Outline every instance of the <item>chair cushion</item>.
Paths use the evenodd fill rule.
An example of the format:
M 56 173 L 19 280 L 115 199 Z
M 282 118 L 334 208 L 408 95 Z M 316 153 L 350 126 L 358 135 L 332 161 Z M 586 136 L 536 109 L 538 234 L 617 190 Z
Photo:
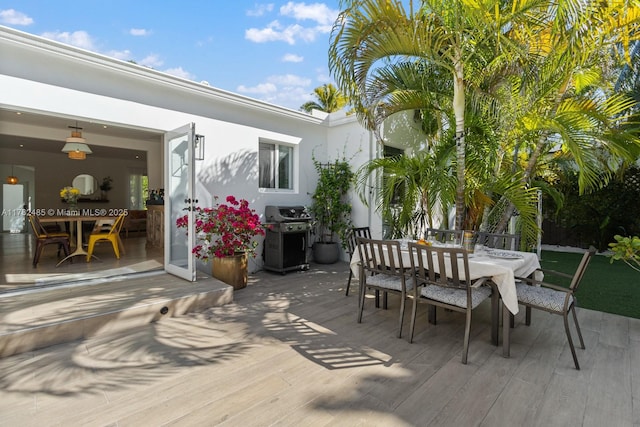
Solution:
M 516 285 L 516 289 L 519 302 L 537 306 L 550 310 L 562 313 L 564 310 L 564 305 L 566 294 L 568 293 L 540 286 L 533 286 L 521 283 Z M 570 302 L 569 306 L 574 303 L 573 296 L 570 296 Z
M 421 295 L 427 298 L 463 308 L 467 308 L 467 294 L 466 289 L 454 288 L 432 285 L 426 285 L 421 291 Z M 481 287 L 471 289 L 471 295 L 472 299 L 471 304 L 472 308 L 476 307 L 483 301 L 491 296 L 492 290 L 486 286 L 479 286 Z
M 392 290 L 402 291 L 402 283 L 400 277 L 383 274 L 378 274 L 366 278 L 366 285 L 371 285 L 380 287 Z M 405 281 L 406 291 L 413 289 L 413 285 L 412 280 L 406 279 Z

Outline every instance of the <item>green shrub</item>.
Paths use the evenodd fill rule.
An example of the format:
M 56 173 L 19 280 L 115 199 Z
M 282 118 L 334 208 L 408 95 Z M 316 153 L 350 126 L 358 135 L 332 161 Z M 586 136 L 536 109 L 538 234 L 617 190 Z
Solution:
M 615 242 L 608 244 L 612 252 L 611 259 L 611 263 L 616 260 L 620 260 L 624 262 L 632 268 L 640 272 L 640 237 L 636 236 L 631 236 L 625 237 L 618 235 L 614 235 Z
M 546 197 L 543 203 L 544 215 L 566 231 L 580 247 L 587 247 L 592 245 L 602 251 L 607 249 L 609 242 L 613 241 L 615 235 L 640 235 L 640 178 L 640 169 L 634 167 L 627 170 L 622 179 L 613 180 L 606 187 L 579 196 L 577 178 L 577 174 L 565 174 L 558 182 L 553 185 L 563 196 L 564 202 L 559 208 L 552 198 Z

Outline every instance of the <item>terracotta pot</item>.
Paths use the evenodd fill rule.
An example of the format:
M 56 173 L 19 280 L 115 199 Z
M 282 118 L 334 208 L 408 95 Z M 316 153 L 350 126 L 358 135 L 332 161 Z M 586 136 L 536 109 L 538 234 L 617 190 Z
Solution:
M 245 288 L 247 284 L 247 253 L 236 253 L 235 255 L 221 258 L 214 257 L 212 261 L 212 276 L 223 282 L 232 286 L 235 290 Z

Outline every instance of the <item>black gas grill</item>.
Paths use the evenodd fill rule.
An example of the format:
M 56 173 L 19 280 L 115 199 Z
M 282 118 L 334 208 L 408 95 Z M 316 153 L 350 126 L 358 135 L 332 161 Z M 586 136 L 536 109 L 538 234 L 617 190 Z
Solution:
M 311 218 L 303 206 L 266 206 L 265 213 L 265 224 L 266 232 L 264 248 L 264 269 L 283 273 L 294 270 L 307 270 L 309 266 L 307 252 L 311 222 Z

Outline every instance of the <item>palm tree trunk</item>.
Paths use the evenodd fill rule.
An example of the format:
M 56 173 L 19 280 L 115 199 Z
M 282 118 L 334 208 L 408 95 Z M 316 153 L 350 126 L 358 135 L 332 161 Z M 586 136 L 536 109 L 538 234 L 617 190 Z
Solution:
M 538 139 L 534 150 L 529 159 L 521 181 L 524 185 L 528 184 L 535 169 L 539 158 L 545 145 L 548 136 L 548 132 L 543 132 Z M 514 212 L 515 208 L 513 204 L 510 201 L 507 207 L 495 229 L 495 233 L 501 233 L 505 231 L 509 221 Z M 555 103 L 552 111 L 549 115 L 554 116 L 557 112 L 557 110 L 569 86 L 570 80 L 567 79 L 558 92 L 555 99 Z
M 464 130 L 465 120 L 465 99 L 463 65 L 458 56 L 454 70 L 454 86 L 453 107 L 456 125 L 456 134 L 455 138 L 456 144 L 456 170 L 458 185 L 457 183 L 455 206 L 456 206 L 455 225 L 455 229 L 460 230 L 463 228 L 465 213 L 465 200 L 464 196 L 465 192 L 465 134 Z
M 528 183 L 536 165 L 546 141 L 547 136 L 546 133 L 540 136 L 533 152 L 529 160 L 521 181 L 525 185 Z M 509 221 L 515 210 L 513 203 L 509 202 L 495 229 L 494 233 L 502 233 L 506 230 Z

